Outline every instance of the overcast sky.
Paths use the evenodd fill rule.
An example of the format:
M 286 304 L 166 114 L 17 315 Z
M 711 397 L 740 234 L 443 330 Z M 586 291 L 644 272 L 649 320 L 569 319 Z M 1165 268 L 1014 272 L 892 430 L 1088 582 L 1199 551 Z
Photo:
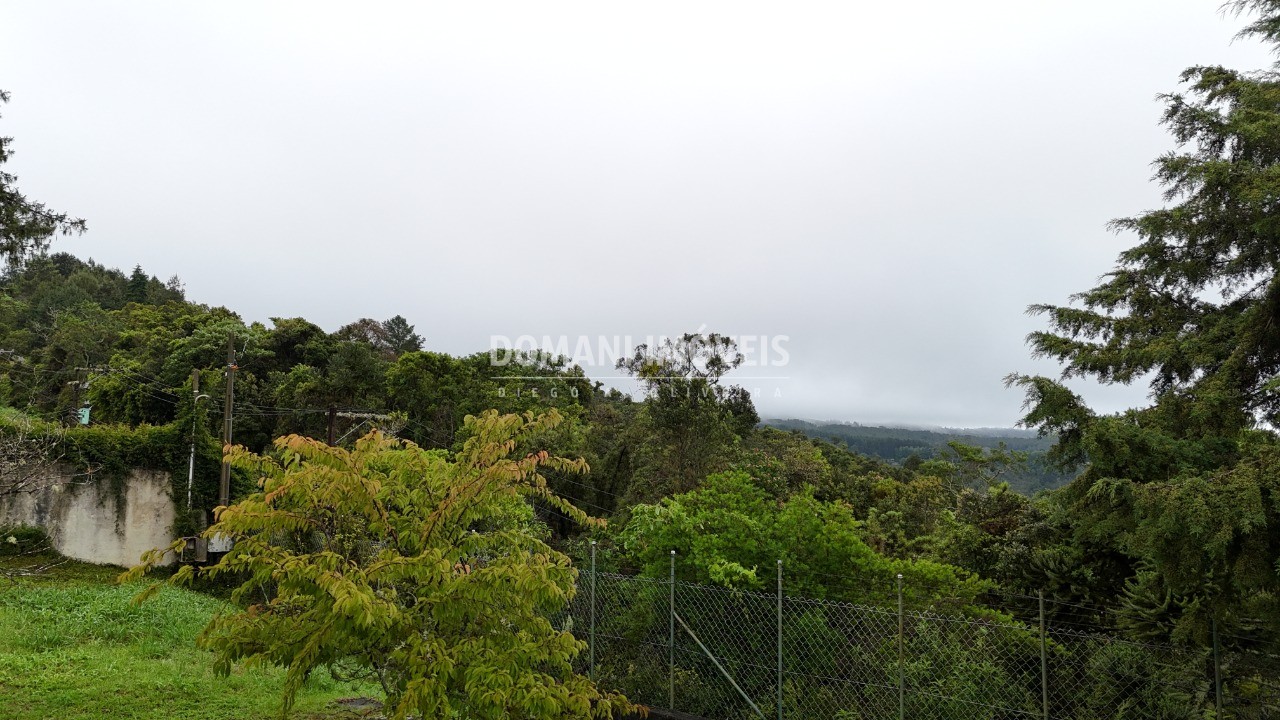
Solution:
M 1157 0 L 836 2 L 188 3 L 13 1 L 0 1 L 0 87 L 12 91 L 0 131 L 15 138 L 17 154 L 8 167 L 28 196 L 88 219 L 90 232 L 54 247 L 113 266 L 182 278 L 191 300 L 230 307 L 249 321 L 301 315 L 331 330 L 358 318 L 405 315 L 434 349 L 458 354 L 487 350 L 494 336 L 643 337 L 698 330 L 786 339 L 787 365 L 738 373 L 786 379 L 749 382 L 762 415 L 957 426 L 1012 425 L 1023 397 L 1000 382 L 1011 371 L 1056 373 L 1056 365 L 1029 359 L 1024 337 L 1044 325 L 1024 310 L 1091 287 L 1133 238 L 1108 234 L 1106 221 L 1159 205 L 1149 163 L 1173 145 L 1159 125 L 1158 93 L 1176 89 L 1179 72 L 1193 63 L 1260 69 L 1274 60 L 1258 43 L 1231 40 L 1243 21 L 1219 14 L 1217 0 Z M 1085 395 L 1103 411 L 1143 402 L 1145 388 L 1089 388 Z

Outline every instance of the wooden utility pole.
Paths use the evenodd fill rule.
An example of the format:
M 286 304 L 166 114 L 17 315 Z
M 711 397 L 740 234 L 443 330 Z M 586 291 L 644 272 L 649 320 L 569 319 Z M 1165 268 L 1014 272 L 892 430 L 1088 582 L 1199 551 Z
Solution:
M 73 388 L 73 401 L 71 409 L 67 414 L 65 424 L 70 425 L 74 425 L 78 423 L 79 415 L 79 410 L 81 406 L 81 399 L 82 383 L 80 379 L 80 370 L 77 368 L 76 380 L 66 383 Z
M 76 375 L 76 380 L 66 383 L 73 388 L 73 404 L 65 422 L 70 425 L 87 424 L 87 421 L 82 423 L 82 392 L 88 389 L 91 373 L 98 372 L 109 372 L 109 369 L 98 367 L 78 367 L 74 368 Z
M 197 419 L 197 408 L 199 397 L 199 369 L 192 369 L 191 380 L 193 396 L 192 411 L 192 428 L 190 449 L 189 468 L 187 487 L 187 509 L 191 510 L 193 493 Z
M 328 423 L 327 444 L 333 447 L 336 443 L 335 439 L 337 411 L 336 407 L 330 406 L 328 410 Z
M 230 498 L 230 467 L 225 455 L 226 449 L 232 443 L 232 430 L 234 395 L 234 379 L 237 368 L 235 361 L 234 333 L 230 333 L 228 338 L 227 351 L 227 370 L 224 411 L 224 455 L 221 467 L 221 472 L 219 502 L 220 506 L 228 506 Z

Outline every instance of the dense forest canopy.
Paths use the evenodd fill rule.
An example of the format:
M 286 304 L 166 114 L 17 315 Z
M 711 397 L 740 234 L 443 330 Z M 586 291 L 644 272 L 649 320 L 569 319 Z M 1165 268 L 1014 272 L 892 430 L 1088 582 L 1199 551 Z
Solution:
M 866 425 L 855 423 L 824 423 L 793 419 L 768 419 L 765 424 L 785 430 L 798 430 L 811 437 L 826 439 L 845 446 L 851 451 L 916 468 L 923 460 L 953 457 L 953 443 L 974 447 L 1019 454 L 1020 460 L 1009 467 L 1001 479 L 1023 494 L 1032 495 L 1041 490 L 1057 488 L 1069 481 L 1078 469 L 1072 468 L 1064 469 L 1053 465 L 1048 456 L 1055 442 L 1054 437 L 1016 428 L 928 429 Z
M 61 254 L 32 256 L 3 275 L 0 400 L 33 416 L 67 422 L 79 406 L 90 406 L 93 424 L 193 426 L 201 443 L 220 438 L 227 337 L 235 340 L 234 442 L 256 452 L 269 452 L 275 437 L 298 433 L 348 446 L 375 426 L 427 449 L 456 451 L 466 439 L 463 418 L 491 409 L 512 412 L 558 410 L 566 421 L 537 441 L 563 455 L 585 458 L 589 476 L 547 474 L 557 493 L 593 514 L 613 520 L 603 536 L 604 562 L 639 570 L 651 565 L 648 554 L 671 532 L 677 507 L 731 515 L 724 532 L 744 522 L 774 522 L 778 545 L 763 553 L 795 553 L 808 542 L 830 542 L 838 525 L 869 554 L 848 586 L 825 586 L 820 574 L 796 579 L 814 592 L 851 598 L 874 577 L 909 567 L 937 581 L 937 596 L 974 594 L 965 577 L 1019 590 L 1049 587 L 1065 599 L 1100 600 L 1110 591 L 1086 568 L 1063 570 L 1063 557 L 1075 557 L 1072 522 L 1052 496 L 1030 498 L 1009 486 L 1028 471 L 1028 448 L 1043 450 L 1043 441 L 1011 437 L 987 446 L 932 442 L 898 463 L 856 451 L 853 437 L 826 439 L 814 428 L 784 429 L 760 424 L 748 394 L 731 382 L 736 349 L 722 336 L 683 335 L 679 353 L 643 348 L 619 365 L 645 382 L 648 392 L 639 399 L 605 388 L 562 359 L 539 355 L 495 368 L 486 352 L 460 357 L 434 352 L 405 318 L 359 319 L 330 333 L 302 318 L 274 318 L 269 326 L 243 322 L 233 311 L 190 303 L 177 279 L 162 283 L 139 267 L 128 274 Z M 735 586 L 754 586 L 763 548 L 725 542 L 702 548 L 682 573 Z M 575 525 L 548 505 L 539 513 L 568 549 L 583 542 Z M 809 512 L 828 518 L 818 535 L 791 524 Z M 198 504 L 207 511 L 215 503 L 208 483 L 197 483 Z M 198 370 L 200 391 L 215 401 L 194 401 L 191 370 Z M 791 508 L 775 518 L 754 516 L 774 507 Z M 850 547 L 817 555 L 840 558 Z
M 464 418 L 493 408 L 505 413 L 557 409 L 567 419 L 545 443 L 563 454 L 584 457 L 592 470 L 587 478 L 549 475 L 559 494 L 622 526 L 633 511 L 693 492 L 716 473 L 737 473 L 779 503 L 797 493 L 839 509 L 875 553 L 905 561 L 944 558 L 920 549 L 939 545 L 968 500 L 1003 487 L 1001 475 L 1025 463 L 1015 452 L 958 446 L 906 464 L 883 461 L 801 433 L 760 426 L 748 393 L 730 382 L 736 350 L 724 336 L 683 335 L 679 353 L 645 348 L 619 365 L 645 382 L 649 392 L 639 400 L 603 387 L 560 358 L 535 356 L 496 368 L 484 352 L 458 357 L 419 348 L 429 345 L 404 318 L 360 319 L 329 333 L 302 318 L 274 318 L 269 326 L 244 322 L 230 310 L 189 303 L 177 279 L 162 283 L 139 267 L 128 274 L 62 254 L 32 256 L 3 275 L 0 333 L 0 400 L 33 416 L 67 422 L 80 406 L 89 406 L 93 424 L 194 426 L 202 441 L 213 442 L 221 430 L 221 402 L 193 401 L 192 370 L 199 370 L 200 392 L 219 400 L 226 381 L 226 338 L 235 337 L 234 442 L 255 451 L 269 451 L 274 437 L 297 434 L 349 444 L 376 426 L 428 449 L 457 450 Z M 572 526 L 548 506 L 544 517 L 558 532 L 569 533 Z M 1032 512 L 1032 500 L 1020 498 L 1017 512 Z M 640 556 L 624 561 L 641 567 Z M 209 510 L 212 497 L 199 498 Z

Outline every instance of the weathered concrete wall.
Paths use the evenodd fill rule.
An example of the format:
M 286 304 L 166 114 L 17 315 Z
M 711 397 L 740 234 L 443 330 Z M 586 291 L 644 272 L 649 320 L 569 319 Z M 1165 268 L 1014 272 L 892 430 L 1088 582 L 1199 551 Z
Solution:
M 0 524 L 23 524 L 43 527 L 49 534 L 54 548 L 67 557 L 90 562 L 128 567 L 137 564 L 142 554 L 149 549 L 165 547 L 172 541 L 171 530 L 175 517 L 169 475 L 162 472 L 135 470 L 125 479 L 123 498 L 117 498 L 110 481 L 103 479 L 85 481 L 82 476 L 69 481 L 70 473 L 53 473 L 33 491 L 18 494 L 6 500 L 0 498 Z

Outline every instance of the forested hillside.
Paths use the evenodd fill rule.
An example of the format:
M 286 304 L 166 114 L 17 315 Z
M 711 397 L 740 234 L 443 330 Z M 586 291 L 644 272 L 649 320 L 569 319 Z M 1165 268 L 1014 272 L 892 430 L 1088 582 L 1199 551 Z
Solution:
M 793 419 L 767 419 L 764 424 L 782 429 L 799 431 L 810 437 L 829 440 L 852 451 L 910 467 L 917 467 L 921 460 L 949 457 L 953 452 L 953 443 L 1017 454 L 1018 461 L 1010 465 L 1001 478 L 1017 491 L 1027 494 L 1059 487 L 1072 480 L 1075 471 L 1061 469 L 1049 461 L 1048 454 L 1055 441 L 1052 437 L 1042 437 L 1033 430 L 988 428 L 970 429 L 922 429 L 863 425 L 856 423 L 824 423 Z
M 663 348 L 642 348 L 619 368 L 640 378 L 649 391 L 640 400 L 605 388 L 559 358 L 538 356 L 497 368 L 485 351 L 460 358 L 422 348 L 429 343 L 404 318 L 358 319 L 330 333 L 303 318 L 275 318 L 269 326 L 244 322 L 231 310 L 188 303 L 177 278 L 163 284 L 138 267 L 130 275 L 64 254 L 35 255 L 5 272 L 0 307 L 0 390 L 4 403 L 50 421 L 74 423 L 77 409 L 88 406 L 92 425 L 174 425 L 179 433 L 194 427 L 200 444 L 216 443 L 221 431 L 228 339 L 234 344 L 234 442 L 255 451 L 269 451 L 274 437 L 296 433 L 347 446 L 375 427 L 429 449 L 460 450 L 463 418 L 490 409 L 506 412 L 559 410 L 566 421 L 541 442 L 564 456 L 583 457 L 591 469 L 587 477 L 549 472 L 555 491 L 621 529 L 633 515 L 653 518 L 646 509 L 700 497 L 708 477 L 751 487 L 778 502 L 805 497 L 886 560 L 956 564 L 947 574 L 961 572 L 973 542 L 988 543 L 1047 520 L 1035 504 L 1004 489 L 1003 479 L 1019 462 L 1008 452 L 956 445 L 909 463 L 890 463 L 799 432 L 760 425 L 749 395 L 730 381 L 741 356 L 728 337 L 689 335 Z M 609 549 L 610 562 L 638 569 L 646 564 L 639 537 Z M 539 509 L 558 538 L 573 548 L 575 525 L 549 505 Z M 215 504 L 213 466 L 200 465 L 196 504 L 207 511 Z M 1022 518 L 992 535 L 981 528 L 991 511 Z M 795 542 L 827 542 L 779 527 L 779 538 Z M 704 559 L 715 567 L 753 565 L 733 556 Z M 983 567 L 984 574 L 1023 573 L 1026 567 Z M 198 371 L 200 400 L 192 392 L 192 370 Z

